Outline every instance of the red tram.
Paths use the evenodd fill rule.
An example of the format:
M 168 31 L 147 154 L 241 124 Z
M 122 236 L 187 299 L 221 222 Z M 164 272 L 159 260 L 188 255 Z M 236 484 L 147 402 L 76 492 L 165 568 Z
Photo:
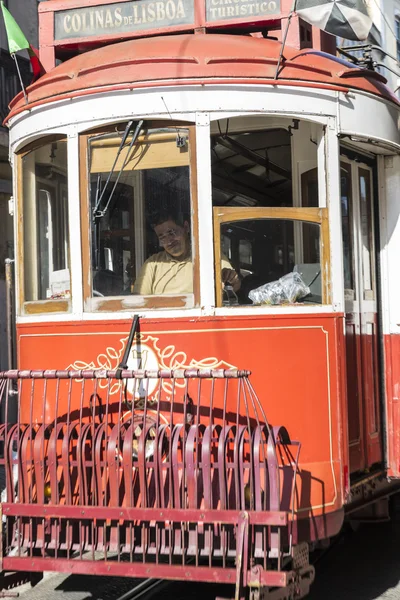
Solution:
M 400 488 L 399 403 L 400 312 L 397 267 L 400 244 L 398 189 L 400 173 L 399 105 L 379 73 L 362 69 L 320 49 L 297 49 L 295 32 L 312 33 L 295 22 L 281 58 L 280 28 L 290 8 L 287 2 L 191 0 L 50 0 L 39 5 L 41 60 L 47 72 L 12 102 L 8 119 L 15 201 L 17 369 L 1 374 L 3 422 L 0 429 L 7 486 L 2 494 L 3 570 L 87 572 L 143 577 L 231 583 L 237 599 L 246 595 L 281 599 L 305 597 L 315 576 L 308 550 L 340 532 L 346 514 L 371 519 L 386 513 L 388 497 Z M 328 50 L 329 39 L 319 38 L 319 45 Z

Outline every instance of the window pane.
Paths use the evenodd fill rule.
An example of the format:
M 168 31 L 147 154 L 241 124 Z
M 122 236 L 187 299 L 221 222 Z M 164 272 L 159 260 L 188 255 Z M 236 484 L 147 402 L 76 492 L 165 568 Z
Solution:
M 295 301 L 322 303 L 320 252 L 320 224 L 280 219 L 249 219 L 221 224 L 221 253 L 222 267 L 229 267 L 237 272 L 241 279 L 240 289 L 236 293 L 238 304 L 252 304 L 253 302 L 249 296 L 250 292 L 266 284 L 279 281 L 283 277 L 288 276 L 285 281 L 303 282 L 310 290 L 306 294 L 298 296 Z M 230 298 L 225 285 L 223 291 L 223 304 L 234 304 L 234 296 Z M 284 296 L 281 302 L 276 303 L 284 303 Z
M 294 206 L 319 207 L 318 154 L 318 145 L 323 133 L 320 127 L 307 122 L 288 119 L 286 128 L 281 124 L 274 127 L 272 118 L 239 117 L 231 119 L 225 119 L 212 123 L 211 152 L 212 181 L 213 206 L 275 207 L 289 207 Z
M 293 205 L 292 192 L 292 172 L 291 137 L 289 132 L 285 129 L 268 130 L 237 133 L 221 134 L 212 138 L 212 169 L 213 205 L 218 206 L 289 206 Z
M 344 279 L 345 291 L 355 298 L 354 273 L 354 264 L 352 240 L 353 240 L 352 229 L 353 216 L 352 213 L 352 191 L 351 166 L 343 163 L 341 166 L 341 201 L 342 223 L 343 249 L 344 271 Z
M 191 201 L 190 194 L 190 154 L 188 131 L 173 128 L 146 132 L 130 147 L 132 136 L 128 136 L 125 147 L 119 151 L 122 135 L 109 134 L 91 138 L 89 145 L 90 167 L 91 230 L 92 258 L 92 283 L 94 296 L 155 295 L 177 295 L 193 293 L 192 245 L 190 230 Z
M 302 206 L 307 207 L 318 207 L 318 168 L 314 168 L 302 174 L 301 178 L 302 198 Z
M 360 210 L 361 225 L 362 247 L 363 282 L 364 294 L 373 290 L 373 267 L 372 263 L 373 259 L 373 229 L 371 209 L 371 176 L 369 170 L 359 168 L 359 175 Z M 373 299 L 369 293 L 367 299 Z
M 33 151 L 28 153 L 22 158 L 23 180 L 24 261 L 24 272 L 25 300 L 31 301 L 60 298 L 68 298 L 70 294 L 68 212 L 67 183 L 67 144 L 64 139 L 56 142 L 48 143 Z

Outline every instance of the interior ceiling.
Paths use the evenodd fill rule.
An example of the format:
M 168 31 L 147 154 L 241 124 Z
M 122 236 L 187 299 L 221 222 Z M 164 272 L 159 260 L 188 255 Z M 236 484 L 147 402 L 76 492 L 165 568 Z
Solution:
M 283 128 L 265 131 L 235 134 L 223 132 L 213 137 L 212 144 L 212 166 L 213 200 L 214 205 L 233 205 L 256 206 L 283 205 L 287 203 L 288 194 L 291 194 L 291 145 L 289 132 Z

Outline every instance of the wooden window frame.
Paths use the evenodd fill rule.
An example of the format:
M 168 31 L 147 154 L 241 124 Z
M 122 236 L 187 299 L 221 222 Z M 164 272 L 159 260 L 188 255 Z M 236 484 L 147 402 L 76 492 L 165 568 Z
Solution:
M 17 196 L 17 208 L 19 216 L 17 226 L 17 245 L 18 251 L 17 255 L 18 267 L 18 282 L 19 296 L 17 304 L 19 315 L 37 315 L 57 313 L 65 313 L 70 312 L 72 304 L 72 282 L 71 285 L 71 296 L 67 299 L 50 299 L 29 301 L 25 300 L 25 244 L 24 229 L 23 174 L 23 159 L 27 154 L 40 148 L 45 145 L 64 140 L 68 147 L 68 137 L 64 134 L 56 134 L 42 137 L 27 145 L 16 154 L 17 184 L 16 194 Z M 71 270 L 70 260 L 70 256 L 68 256 L 68 263 Z M 68 170 L 67 172 L 67 186 L 68 184 Z
M 170 129 L 187 130 L 189 140 L 189 154 L 191 213 L 192 221 L 191 225 L 193 280 L 193 294 L 170 295 L 160 296 L 153 295 L 149 296 L 132 295 L 104 297 L 94 297 L 92 283 L 91 238 L 91 221 L 88 177 L 89 169 L 89 140 L 99 135 L 110 133 L 115 133 L 115 125 L 112 125 L 80 134 L 79 141 L 81 221 L 82 260 L 83 272 L 83 299 L 85 312 L 109 312 L 154 309 L 185 309 L 198 308 L 200 303 L 199 243 L 198 234 L 197 164 L 195 124 L 169 121 L 146 121 L 146 129 Z
M 215 273 L 216 295 L 216 305 L 219 309 L 222 305 L 221 256 L 221 242 L 220 238 L 221 224 L 229 222 L 237 222 L 245 220 L 258 219 L 274 219 L 278 220 L 299 221 L 318 224 L 321 226 L 320 247 L 322 286 L 322 305 L 330 304 L 331 293 L 330 284 L 330 274 L 331 270 L 330 255 L 328 208 L 268 207 L 214 207 L 213 210 Z

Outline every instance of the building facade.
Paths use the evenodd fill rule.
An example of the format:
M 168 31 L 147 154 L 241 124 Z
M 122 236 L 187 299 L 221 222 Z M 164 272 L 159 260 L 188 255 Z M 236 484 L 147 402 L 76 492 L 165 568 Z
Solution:
M 388 80 L 388 83 L 391 89 L 396 91 L 398 96 L 400 83 L 400 0 L 369 0 L 371 12 L 375 23 L 379 23 L 379 29 L 381 33 L 381 46 L 388 55 L 382 56 L 380 61 L 378 56 L 377 61 L 382 62 L 386 66 L 382 68 L 382 72 Z
M 389 88 L 399 96 L 400 76 L 400 0 L 366 0 L 373 22 L 372 34 L 369 41 L 374 46 L 371 55 L 375 68 L 387 79 Z M 376 46 L 382 48 L 383 52 L 379 52 Z

